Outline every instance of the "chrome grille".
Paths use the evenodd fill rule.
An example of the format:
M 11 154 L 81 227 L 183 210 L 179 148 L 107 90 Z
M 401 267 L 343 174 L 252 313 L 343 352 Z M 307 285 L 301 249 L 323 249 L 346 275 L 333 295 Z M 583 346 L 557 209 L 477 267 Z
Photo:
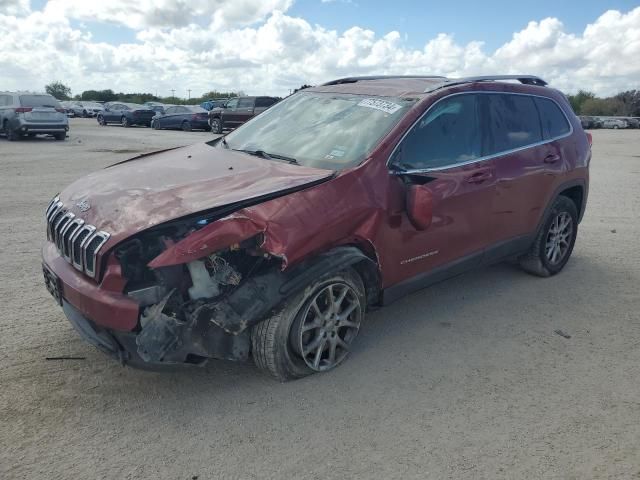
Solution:
M 111 235 L 103 231 L 98 231 L 94 226 L 86 224 L 83 219 L 78 218 L 64 206 L 57 196 L 50 203 L 46 210 L 47 232 L 47 239 L 55 245 L 61 256 L 79 270 L 94 278 L 96 273 L 96 266 L 97 256 L 100 250 L 108 240 Z

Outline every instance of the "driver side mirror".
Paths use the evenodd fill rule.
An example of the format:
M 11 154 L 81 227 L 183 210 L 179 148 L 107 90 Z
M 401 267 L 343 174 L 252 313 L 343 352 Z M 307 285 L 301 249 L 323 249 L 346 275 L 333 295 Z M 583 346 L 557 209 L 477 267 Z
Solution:
M 406 206 L 408 217 L 415 228 L 419 230 L 425 230 L 431 225 L 433 217 L 433 203 L 434 199 L 433 192 L 425 185 L 412 184 L 408 187 L 406 199 Z

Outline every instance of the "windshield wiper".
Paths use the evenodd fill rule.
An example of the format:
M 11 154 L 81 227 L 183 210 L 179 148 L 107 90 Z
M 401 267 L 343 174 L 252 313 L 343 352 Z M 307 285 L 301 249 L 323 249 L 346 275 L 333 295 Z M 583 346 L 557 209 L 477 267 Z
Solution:
M 299 165 L 299 162 L 294 158 L 272 153 L 268 153 L 262 150 L 254 150 L 232 149 L 238 151 L 269 160 L 283 160 L 291 164 Z

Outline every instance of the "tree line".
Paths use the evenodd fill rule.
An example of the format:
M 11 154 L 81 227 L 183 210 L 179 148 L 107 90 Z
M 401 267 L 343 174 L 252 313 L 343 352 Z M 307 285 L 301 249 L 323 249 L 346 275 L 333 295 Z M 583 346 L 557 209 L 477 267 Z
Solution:
M 214 90 L 203 94 L 199 97 L 193 97 L 189 99 L 182 99 L 174 96 L 164 97 L 159 96 L 149 93 L 127 93 L 119 92 L 117 93 L 110 89 L 102 90 L 87 90 L 73 96 L 70 88 L 58 80 L 45 86 L 46 92 L 59 100 L 95 101 L 108 102 L 118 101 L 128 103 L 142 104 L 149 101 L 153 101 L 168 104 L 176 104 L 197 105 L 207 100 L 215 98 L 223 98 L 243 96 L 244 92 L 240 91 L 236 92 L 222 92 Z
M 569 95 L 568 98 L 575 113 L 579 115 L 592 116 L 617 116 L 640 117 L 640 90 L 631 90 L 619 93 L 611 97 L 599 98 L 594 93 L 587 91 L 581 90 L 575 95 Z

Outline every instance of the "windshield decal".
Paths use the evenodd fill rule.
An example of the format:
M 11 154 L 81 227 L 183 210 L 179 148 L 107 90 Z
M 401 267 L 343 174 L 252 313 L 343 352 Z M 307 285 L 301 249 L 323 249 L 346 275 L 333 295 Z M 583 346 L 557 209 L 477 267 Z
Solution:
M 371 108 L 382 111 L 388 114 L 392 114 L 402 108 L 401 105 L 388 101 L 379 99 L 369 98 L 361 101 L 357 104 L 359 106 Z

